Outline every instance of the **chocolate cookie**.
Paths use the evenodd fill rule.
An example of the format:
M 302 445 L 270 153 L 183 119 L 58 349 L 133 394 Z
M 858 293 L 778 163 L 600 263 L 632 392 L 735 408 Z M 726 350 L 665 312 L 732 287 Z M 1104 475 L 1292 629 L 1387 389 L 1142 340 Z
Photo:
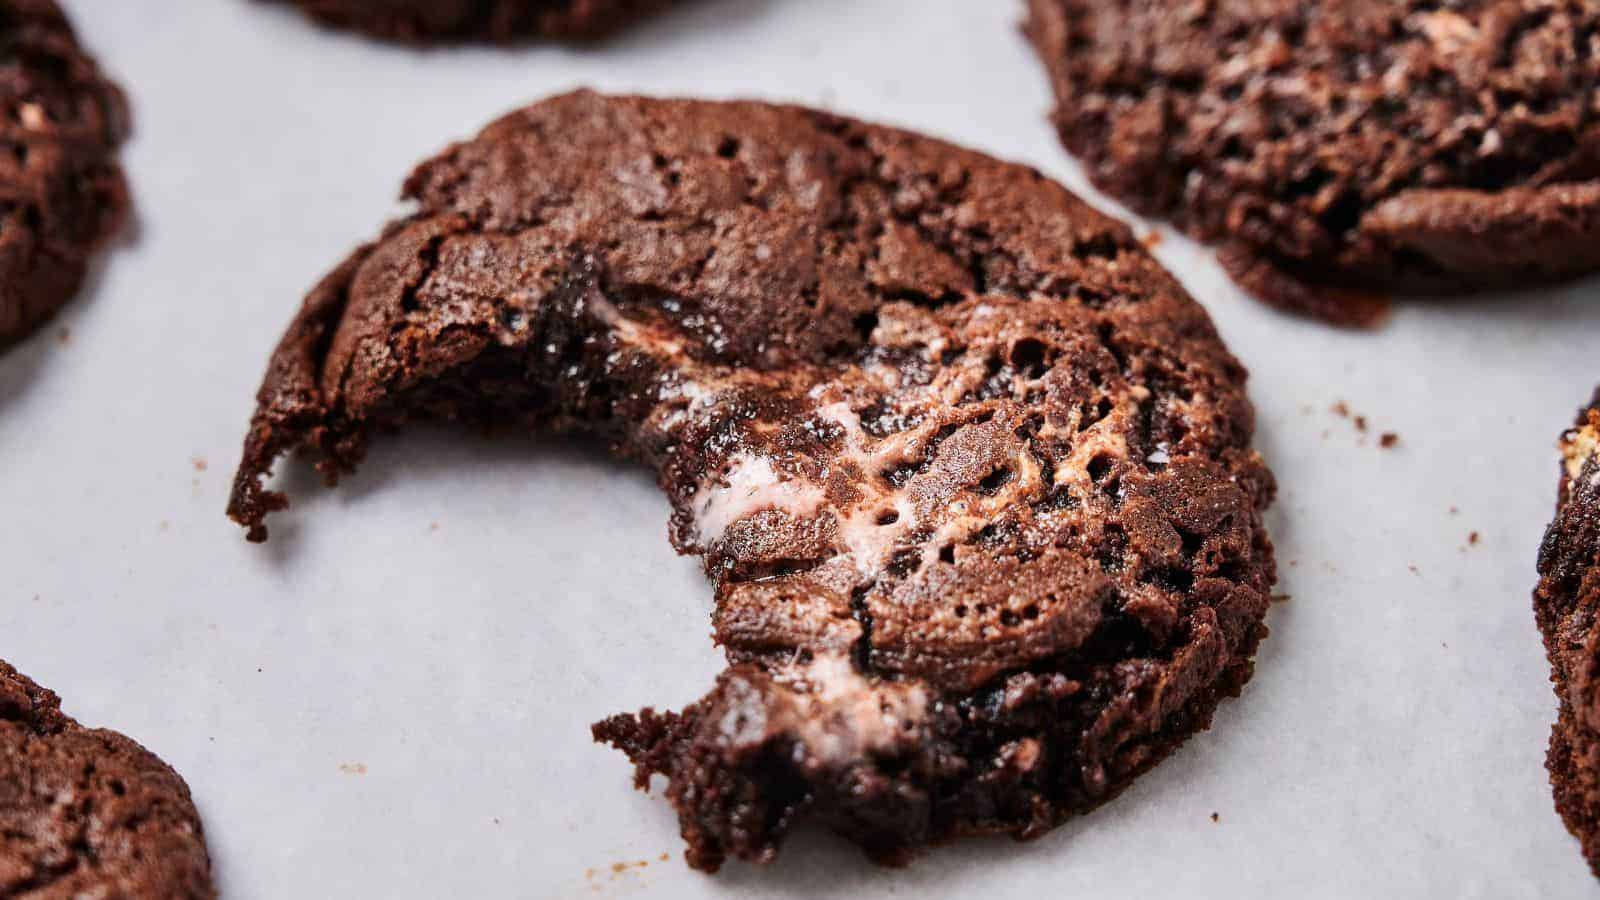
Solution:
M 1224 348 L 1207 316 L 1129 233 L 1036 172 L 916 135 L 796 107 L 609 97 L 577 92 L 516 112 L 416 169 L 404 191 L 420 208 L 345 261 L 312 292 L 272 357 L 235 484 L 229 513 L 263 540 L 263 518 L 286 503 L 259 483 L 282 452 L 308 450 L 330 478 L 353 468 L 373 432 L 418 419 L 596 434 L 655 471 L 674 508 L 670 536 L 680 552 L 701 555 L 715 587 L 714 631 L 731 664 L 705 698 L 681 712 L 610 717 L 593 731 L 632 757 L 642 786 L 651 772 L 666 775 L 695 867 L 714 870 L 727 856 L 766 861 L 797 819 L 823 821 L 887 862 L 954 835 L 995 832 L 1030 838 L 1108 798 L 1209 722 L 1215 705 L 1247 681 L 1276 570 L 1260 514 L 1274 493 L 1271 476 L 1250 445 L 1254 422 L 1243 370 Z
M 201 823 L 183 780 L 169 767 L 131 739 L 111 731 L 85 728 L 60 712 L 58 698 L 0 660 L 0 896 L 22 900 L 48 900 L 95 897 L 113 900 L 186 900 L 215 897 Z
M 79 46 L 68 22 L 54 0 L 0 0 L 0 348 L 36 329 L 77 291 L 92 255 L 120 226 L 128 208 L 127 191 L 114 153 L 130 129 L 124 97 Z
M 480 40 L 507 42 L 529 38 L 588 39 L 600 37 L 669 4 L 675 0 L 287 0 L 324 24 L 356 29 L 384 38 L 415 43 L 439 41 Z
M 1562 460 L 1557 511 L 1542 544 L 1538 566 L 1541 579 L 1532 599 L 1552 669 L 1552 678 L 1559 705 L 1558 719 L 1552 730 L 1547 760 L 1557 808 L 1570 831 L 1578 837 L 1591 868 L 1600 877 L 1600 677 L 1595 663 L 1600 649 L 1600 494 L 1600 395 L 1600 391 L 1561 440 Z
M 1059 102 L 1054 119 L 1066 147 L 1083 159 L 1093 182 L 1143 213 L 1168 217 L 1201 239 L 1221 244 L 1221 260 L 1240 285 L 1269 303 L 1344 323 L 1370 322 L 1385 306 L 1384 292 L 1450 293 L 1544 280 L 1600 269 L 1600 5 L 1584 0 L 1463 0 L 1446 4 L 1416 0 L 1237 0 L 1184 4 L 1131 0 L 1032 0 L 1026 29 L 1047 67 Z

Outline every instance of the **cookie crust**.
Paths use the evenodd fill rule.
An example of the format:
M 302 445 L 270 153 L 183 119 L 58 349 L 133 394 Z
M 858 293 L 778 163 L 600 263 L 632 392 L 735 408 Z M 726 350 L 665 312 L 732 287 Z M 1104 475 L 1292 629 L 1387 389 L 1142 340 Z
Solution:
M 85 728 L 60 712 L 58 697 L 0 660 L 0 896 L 22 900 L 59 900 L 88 896 L 122 900 L 213 900 L 216 896 L 201 824 L 184 781 L 167 765 L 129 738 L 111 731 Z
M 612 716 L 594 730 L 634 760 L 641 785 L 663 773 L 695 866 L 715 870 L 727 857 L 769 861 L 794 820 L 821 820 L 885 862 L 902 862 L 924 845 L 975 832 L 1031 837 L 1106 800 L 1209 721 L 1216 704 L 1248 680 L 1275 570 L 1261 518 L 1274 482 L 1250 443 L 1254 423 L 1242 368 L 1222 346 L 1208 318 L 1128 231 L 1036 173 L 928 138 L 797 107 L 610 97 L 580 91 L 515 112 L 417 168 L 405 188 L 419 209 L 344 262 L 311 293 L 271 359 L 236 479 L 230 514 L 264 540 L 264 518 L 287 501 L 260 483 L 281 453 L 307 451 L 330 479 L 353 468 L 375 431 L 419 419 L 601 435 L 620 455 L 651 466 L 674 506 L 670 536 L 679 551 L 702 556 L 716 592 L 715 633 L 730 666 L 703 700 L 680 712 Z
M 79 45 L 64 14 L 53 0 L 0 0 L 0 349 L 37 329 L 78 291 L 94 253 L 120 228 L 128 208 L 127 188 L 115 152 L 130 130 L 125 98 Z
M 672 4 L 675 0 L 273 0 L 291 3 L 324 25 L 358 30 L 380 38 L 416 44 L 467 41 L 512 42 L 531 39 L 590 40 L 603 37 Z
M 1600 8 L 1580 0 L 1472 0 L 1444 5 L 1423 2 L 1240 0 L 1184 5 L 1133 0 L 1030 0 L 1026 30 L 1047 68 L 1058 103 L 1054 116 L 1061 138 L 1098 186 L 1147 215 L 1166 217 L 1199 238 L 1219 245 L 1222 262 L 1242 287 L 1268 303 L 1345 324 L 1367 324 L 1381 315 L 1388 292 L 1447 294 L 1543 281 L 1600 269 Z

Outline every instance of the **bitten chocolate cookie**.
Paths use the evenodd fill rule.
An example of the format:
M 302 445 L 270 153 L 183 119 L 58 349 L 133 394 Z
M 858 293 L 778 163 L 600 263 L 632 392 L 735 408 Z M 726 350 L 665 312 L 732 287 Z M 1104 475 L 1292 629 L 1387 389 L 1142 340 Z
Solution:
M 1463 0 L 1446 4 L 1413 0 L 1235 0 L 1182 4 L 1136 0 L 1032 0 L 1026 29 L 1046 65 L 1059 102 L 1054 118 L 1065 146 L 1082 158 L 1094 183 L 1145 214 L 1169 217 L 1197 237 L 1220 244 L 1222 263 L 1245 289 L 1271 304 L 1350 325 L 1372 321 L 1386 306 L 1386 292 L 1450 293 L 1544 280 L 1600 269 L 1600 6 L 1586 0 Z
M 1551 733 L 1547 762 L 1557 809 L 1571 832 L 1578 838 L 1592 870 L 1600 878 L 1600 679 L 1595 660 L 1600 659 L 1600 524 L 1600 395 L 1600 391 L 1561 440 L 1562 460 L 1557 511 L 1542 544 L 1538 565 L 1541 580 L 1534 594 L 1534 608 L 1551 666 L 1560 713 Z
M 79 46 L 68 22 L 54 0 L 0 0 L 0 348 L 32 332 L 78 291 L 92 255 L 121 225 L 128 206 L 127 191 L 114 153 L 130 129 L 124 97 Z
M 480 40 L 507 42 L 531 38 L 590 39 L 606 35 L 676 0 L 275 0 L 294 4 L 319 21 L 333 26 L 357 29 L 382 38 L 418 43 L 438 41 Z
M 663 773 L 695 866 L 713 870 L 728 857 L 768 861 L 794 821 L 820 820 L 890 863 L 929 843 L 976 832 L 1034 836 L 1109 797 L 1210 721 L 1215 705 L 1247 681 L 1276 570 L 1261 518 L 1274 482 L 1251 444 L 1253 421 L 1242 368 L 1223 347 L 1207 316 L 1123 228 L 1035 172 L 916 135 L 796 107 L 609 97 L 577 92 L 516 112 L 416 169 L 404 190 L 419 208 L 348 259 L 312 292 L 270 361 L 229 509 L 260 540 L 265 516 L 286 502 L 259 483 L 282 452 L 309 450 L 330 478 L 353 467 L 375 431 L 421 418 L 599 435 L 655 471 L 674 508 L 670 536 L 680 552 L 701 555 L 715 588 L 714 632 L 730 663 L 708 695 L 679 713 L 614 716 L 593 729 L 636 762 L 639 781 Z
M 183 780 L 169 767 L 131 739 L 111 731 L 85 728 L 60 712 L 58 698 L 0 660 L 0 896 L 22 900 L 62 900 L 91 897 L 112 900 L 192 900 L 215 897 L 201 823 Z

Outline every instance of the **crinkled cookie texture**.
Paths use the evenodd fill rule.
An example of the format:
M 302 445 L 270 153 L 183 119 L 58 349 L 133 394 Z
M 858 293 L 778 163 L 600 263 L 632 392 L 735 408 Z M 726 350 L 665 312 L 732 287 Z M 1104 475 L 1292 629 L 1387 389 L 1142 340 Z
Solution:
M 536 38 L 565 39 L 589 39 L 601 37 L 670 4 L 676 0 L 275 0 L 293 4 L 326 25 L 356 29 L 381 38 L 414 43 L 472 40 L 507 42 Z
M 345 261 L 312 292 L 271 359 L 229 509 L 260 540 L 265 516 L 286 501 L 260 484 L 280 453 L 307 450 L 330 478 L 351 468 L 376 430 L 421 419 L 595 434 L 654 470 L 672 504 L 671 539 L 680 552 L 701 555 L 715 588 L 714 631 L 730 665 L 705 698 L 680 712 L 613 716 L 593 729 L 635 761 L 640 785 L 663 774 L 695 867 L 715 870 L 727 857 L 769 861 L 795 821 L 821 821 L 889 863 L 951 836 L 998 832 L 1029 838 L 1107 799 L 1197 730 L 1249 678 L 1275 568 L 1261 518 L 1274 482 L 1251 444 L 1253 417 L 1242 370 L 1200 309 L 1128 232 L 1037 173 L 924 137 L 801 108 L 601 96 L 585 92 L 553 98 L 508 116 L 417 168 L 405 188 L 419 208 Z
M 201 823 L 184 782 L 172 769 L 134 741 L 114 732 L 85 728 L 60 712 L 58 698 L 0 660 L 0 897 L 28 900 L 204 900 L 216 898 Z
M 1540 582 L 1533 596 L 1537 621 L 1543 635 L 1559 707 L 1558 718 L 1552 730 L 1547 761 L 1557 809 L 1569 829 L 1578 839 L 1591 868 L 1600 878 L 1600 664 L 1600 569 L 1600 397 L 1600 392 L 1560 441 L 1562 456 L 1557 511 L 1542 544 L 1539 560 Z
M 1153 0 L 1031 0 L 1027 31 L 1046 65 L 1058 100 L 1055 121 L 1065 145 L 1083 160 L 1094 183 L 1144 213 L 1169 217 L 1190 233 L 1220 245 L 1222 262 L 1241 286 L 1269 303 L 1347 324 L 1367 324 L 1384 310 L 1386 292 L 1449 293 L 1553 279 L 1600 268 L 1600 8 L 1593 0 L 1320 0 L 1216 0 L 1183 4 Z
M 127 191 L 115 153 L 130 129 L 124 97 L 80 47 L 65 16 L 53 0 L 0 0 L 0 348 L 30 334 L 78 291 L 92 256 L 120 227 L 128 207 Z

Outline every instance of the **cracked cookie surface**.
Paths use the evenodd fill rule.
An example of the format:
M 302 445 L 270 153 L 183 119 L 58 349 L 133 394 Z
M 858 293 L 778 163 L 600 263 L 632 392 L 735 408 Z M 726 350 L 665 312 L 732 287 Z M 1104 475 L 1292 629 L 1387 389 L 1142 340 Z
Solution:
M 111 731 L 85 728 L 60 712 L 58 698 L 0 660 L 0 896 L 22 900 L 62 900 L 91 897 L 109 900 L 211 900 L 215 895 L 201 824 L 185 783 L 171 768 L 129 738 Z
M 716 594 L 713 626 L 730 665 L 705 698 L 680 712 L 612 716 L 594 729 L 635 761 L 640 782 L 665 774 L 694 866 L 713 870 L 728 857 L 767 861 L 797 819 L 825 822 L 885 862 L 900 862 L 925 845 L 972 832 L 1033 836 L 1105 800 L 1193 733 L 1248 679 L 1275 571 L 1261 516 L 1274 482 L 1254 449 L 1244 373 L 1201 310 L 1128 232 L 1037 173 L 921 136 L 796 107 L 609 97 L 580 91 L 515 112 L 417 168 L 405 186 L 418 208 L 348 259 L 310 293 L 268 365 L 229 511 L 262 540 L 265 517 L 287 501 L 261 484 L 279 455 L 299 449 L 332 478 L 356 465 L 371 434 L 416 419 L 597 435 L 654 471 L 673 508 L 669 536 L 680 551 L 702 556 Z
M 114 153 L 130 129 L 125 98 L 80 47 L 64 14 L 53 0 L 0 0 L 0 348 L 31 333 L 79 290 L 92 256 L 120 227 L 128 207 L 127 190 Z
M 537 38 L 576 40 L 599 38 L 680 0 L 273 0 L 293 4 L 318 21 L 331 26 L 355 29 L 378 37 L 412 43 L 473 40 L 507 42 Z
M 1453 2 L 1346 0 L 1229 0 L 1178 4 L 1148 0 L 1031 0 L 1027 30 L 1048 70 L 1058 102 L 1054 118 L 1062 139 L 1098 186 L 1145 214 L 1167 217 L 1197 237 L 1220 245 L 1222 262 L 1240 286 L 1271 304 L 1347 324 L 1365 324 L 1382 312 L 1388 291 L 1442 293 L 1519 285 L 1600 269 L 1600 8 L 1587 0 L 1464 0 Z

